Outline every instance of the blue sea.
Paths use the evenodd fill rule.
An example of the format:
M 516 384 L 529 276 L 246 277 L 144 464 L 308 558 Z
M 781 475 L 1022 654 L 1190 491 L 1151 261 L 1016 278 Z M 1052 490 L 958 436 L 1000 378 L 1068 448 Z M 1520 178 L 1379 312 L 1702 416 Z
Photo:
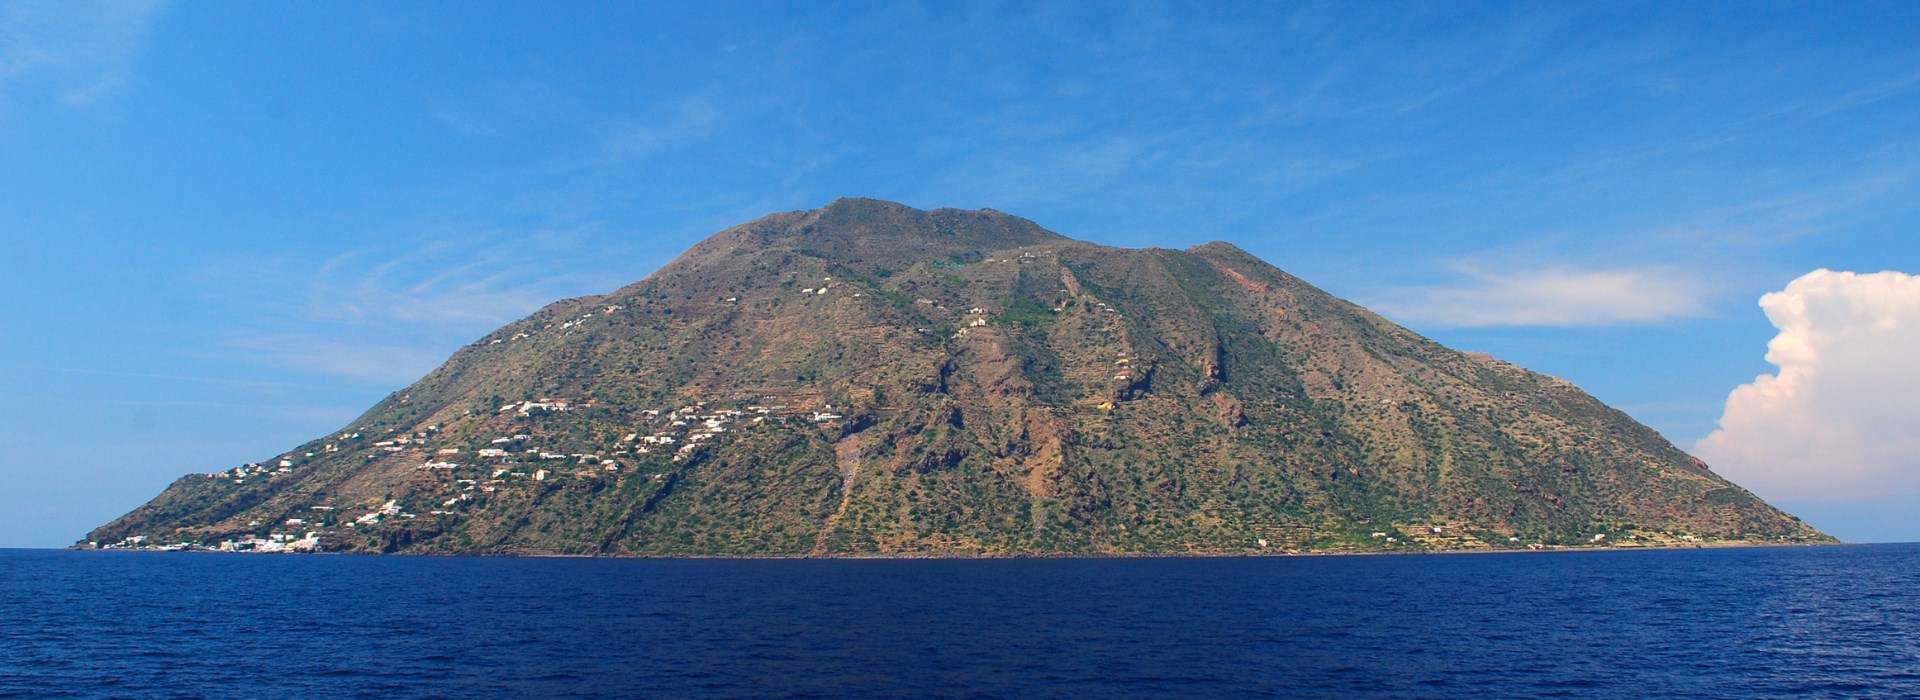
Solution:
M 459 558 L 0 550 L 0 697 L 254 698 L 1123 697 L 1703 698 L 1920 697 L 1920 544 L 1857 546 L 1505 554 L 1240 558 L 966 560 L 654 560 Z

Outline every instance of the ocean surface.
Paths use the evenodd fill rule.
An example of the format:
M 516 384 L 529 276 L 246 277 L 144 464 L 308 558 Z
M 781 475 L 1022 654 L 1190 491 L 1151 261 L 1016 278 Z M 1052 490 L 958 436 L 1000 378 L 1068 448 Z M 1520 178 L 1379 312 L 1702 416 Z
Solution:
M 380 557 L 0 550 L 0 697 L 258 698 L 889 697 L 1143 697 L 1694 698 L 1920 697 L 1920 544 L 1857 546 L 1507 554 L 1177 559 L 922 560 L 631 560 Z

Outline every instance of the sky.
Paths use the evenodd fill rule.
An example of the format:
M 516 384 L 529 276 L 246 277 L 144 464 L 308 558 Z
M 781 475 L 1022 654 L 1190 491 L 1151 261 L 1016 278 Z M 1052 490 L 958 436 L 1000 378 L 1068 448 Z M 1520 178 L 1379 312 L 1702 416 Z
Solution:
M 288 3 L 0 0 L 0 485 L 0 547 L 61 547 L 156 494 L 176 477 L 259 460 L 341 427 L 472 340 L 555 299 L 606 292 L 643 277 L 711 232 L 773 212 L 818 207 L 842 195 L 1011 212 L 1071 237 L 1117 246 L 1179 248 L 1221 239 L 1439 341 L 1574 381 L 1772 502 L 1847 541 L 1920 541 L 1920 277 L 1920 94 L 1920 6 L 1910 2 L 1618 3 Z

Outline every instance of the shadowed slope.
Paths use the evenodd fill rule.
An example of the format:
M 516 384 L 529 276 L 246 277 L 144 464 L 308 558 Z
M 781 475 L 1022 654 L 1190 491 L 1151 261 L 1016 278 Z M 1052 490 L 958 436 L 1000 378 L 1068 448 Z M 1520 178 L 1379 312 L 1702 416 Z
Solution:
M 1452 351 L 1300 281 L 1224 242 L 1179 250 L 1123 250 L 1074 241 L 997 211 L 919 210 L 875 200 L 841 200 L 819 210 L 777 214 L 715 234 L 643 281 L 603 296 L 562 301 L 488 335 L 340 431 L 256 467 L 184 478 L 148 504 L 91 534 L 91 541 L 212 542 L 279 535 L 316 548 L 373 551 L 622 554 L 973 554 L 1299 551 L 1661 544 L 1711 540 L 1826 541 L 1825 537 L 1714 474 L 1653 432 L 1564 382 L 1485 357 Z

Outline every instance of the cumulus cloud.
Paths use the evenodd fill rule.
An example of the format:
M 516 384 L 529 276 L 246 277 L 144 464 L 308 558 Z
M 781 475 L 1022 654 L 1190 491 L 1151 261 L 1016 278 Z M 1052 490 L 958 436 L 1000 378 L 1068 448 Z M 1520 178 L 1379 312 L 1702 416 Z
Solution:
M 1780 369 L 1735 389 L 1728 398 L 1718 429 L 1696 443 L 1695 451 L 1723 475 L 1767 498 L 1798 500 L 1850 500 L 1920 492 L 1920 374 L 1920 277 L 1897 272 L 1859 274 L 1821 269 L 1793 281 L 1784 290 L 1764 295 L 1759 303 L 1779 333 L 1769 344 L 1766 360 Z
M 1708 289 L 1698 277 L 1673 268 L 1586 270 L 1565 267 L 1534 270 L 1492 271 L 1476 268 L 1462 268 L 1460 282 L 1451 285 L 1401 288 L 1378 295 L 1368 305 L 1389 317 L 1435 327 L 1551 326 L 1587 326 L 1654 322 L 1702 314 Z

